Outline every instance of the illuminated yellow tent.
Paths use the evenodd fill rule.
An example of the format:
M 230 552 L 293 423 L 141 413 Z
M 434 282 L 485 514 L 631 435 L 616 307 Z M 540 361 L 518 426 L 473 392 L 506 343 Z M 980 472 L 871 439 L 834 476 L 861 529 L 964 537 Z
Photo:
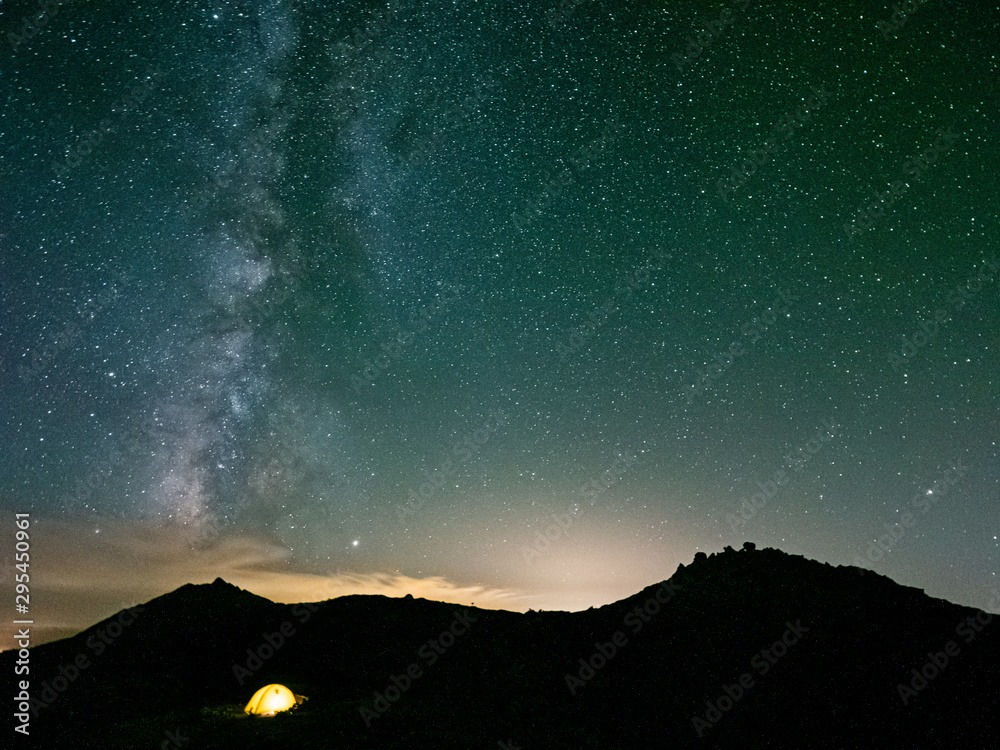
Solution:
M 246 713 L 262 716 L 273 716 L 275 713 L 285 711 L 306 699 L 302 696 L 297 696 L 285 686 L 278 684 L 269 684 L 256 691 L 244 709 Z

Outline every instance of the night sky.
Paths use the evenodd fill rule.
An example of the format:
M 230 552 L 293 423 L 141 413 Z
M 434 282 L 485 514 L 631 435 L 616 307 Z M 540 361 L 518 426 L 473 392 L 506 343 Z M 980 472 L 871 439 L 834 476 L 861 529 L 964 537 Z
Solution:
M 31 512 L 32 602 L 37 640 L 67 636 L 127 605 L 218 576 L 276 601 L 313 601 L 349 593 L 409 594 L 494 608 L 579 610 L 617 600 L 672 575 L 678 564 L 747 540 L 834 564 L 856 564 L 957 603 L 1000 610 L 1000 329 L 998 228 L 1000 6 L 947 0 L 902 4 L 861 0 L 818 11 L 781 2 L 650 3 L 566 0 L 356 3 L 313 0 L 105 3 L 56 2 L 40 21 L 37 3 L 0 4 L 0 378 L 0 499 L 11 549 L 14 512 Z

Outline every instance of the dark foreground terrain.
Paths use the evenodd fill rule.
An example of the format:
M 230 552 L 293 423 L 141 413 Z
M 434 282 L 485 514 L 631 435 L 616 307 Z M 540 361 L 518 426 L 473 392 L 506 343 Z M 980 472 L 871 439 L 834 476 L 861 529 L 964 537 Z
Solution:
M 490 611 L 422 600 L 355 595 L 313 604 L 279 605 L 217 579 L 213 584 L 186 586 L 117 615 L 73 637 L 31 649 L 32 736 L 19 746 L 93 748 L 501 748 L 776 747 L 799 748 L 995 748 L 1000 727 L 1000 648 L 992 615 L 937 599 L 856 567 L 833 567 L 771 549 L 755 550 L 747 549 L 697 557 L 668 580 L 613 604 L 579 613 Z M 270 718 L 246 717 L 241 710 L 258 686 L 279 682 L 310 699 L 293 711 Z M 13 676 L 15 653 L 0 654 L 0 671 Z

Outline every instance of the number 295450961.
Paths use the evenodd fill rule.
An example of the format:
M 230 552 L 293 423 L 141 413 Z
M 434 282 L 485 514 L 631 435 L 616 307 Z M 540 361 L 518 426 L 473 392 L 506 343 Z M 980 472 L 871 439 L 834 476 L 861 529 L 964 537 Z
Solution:
M 27 614 L 30 601 L 29 581 L 30 541 L 28 529 L 30 522 L 29 513 L 17 513 L 15 517 L 16 530 L 15 535 L 15 607 L 18 613 L 22 615 Z

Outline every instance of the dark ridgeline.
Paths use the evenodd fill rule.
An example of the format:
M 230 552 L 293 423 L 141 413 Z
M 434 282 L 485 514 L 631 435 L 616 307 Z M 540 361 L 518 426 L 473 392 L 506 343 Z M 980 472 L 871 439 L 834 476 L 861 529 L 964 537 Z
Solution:
M 756 550 L 749 544 L 742 550 L 697 557 L 666 581 L 619 602 L 579 613 L 490 611 L 410 598 L 350 596 L 310 605 L 279 605 L 223 582 L 184 586 L 70 638 L 31 649 L 32 697 L 51 700 L 31 721 L 31 747 L 55 747 L 57 741 L 83 748 L 412 748 L 416 747 L 625 748 L 649 747 L 926 748 L 984 748 L 997 746 L 1000 650 L 991 617 L 853 567 L 833 567 L 772 549 Z M 242 716 L 242 707 L 257 688 L 275 681 L 310 699 L 293 712 L 265 720 Z M 0 655 L 4 674 L 13 675 L 14 652 Z

